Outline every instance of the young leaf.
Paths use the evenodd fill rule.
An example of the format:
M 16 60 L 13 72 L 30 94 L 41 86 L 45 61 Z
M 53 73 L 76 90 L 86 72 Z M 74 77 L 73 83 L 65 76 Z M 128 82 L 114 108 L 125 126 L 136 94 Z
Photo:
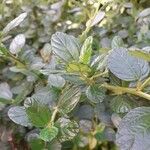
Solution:
M 122 39 L 120 38 L 122 37 L 116 36 L 115 36 L 112 41 L 111 45 L 112 49 L 121 48 L 119 47 L 124 47 L 124 44 Z
M 121 121 L 119 125 L 118 132 L 116 137 L 116 141 L 119 146 L 121 150 L 148 150 L 150 145 L 149 141 L 150 139 L 150 107 L 139 107 L 130 111 Z
M 52 35 L 51 42 L 53 52 L 59 57 L 63 60 L 67 62 L 69 62 L 73 60 L 74 60 L 78 61 L 79 57 L 80 45 L 78 40 L 74 37 L 70 35 L 64 34 L 66 33 L 57 32 L 56 33 Z
M 26 107 L 20 106 L 13 106 L 15 107 L 11 107 L 8 112 L 8 115 L 11 120 L 17 124 L 27 127 L 27 126 L 31 126 L 31 124 L 26 113 L 25 108 Z
M 84 64 L 88 64 L 90 61 L 91 56 L 92 52 L 92 47 L 93 37 L 91 36 L 87 38 L 83 44 L 82 48 L 81 49 L 79 60 L 80 62 Z
M 96 85 L 91 85 L 93 86 L 89 86 L 86 91 L 86 95 L 89 100 L 94 103 L 98 103 L 103 101 L 105 97 L 105 90 L 102 88 L 100 88 Z
M 27 114 L 30 121 L 34 126 L 39 127 L 43 127 L 47 125 L 50 119 L 51 115 L 51 113 L 48 107 L 43 105 L 40 105 L 36 103 L 35 102 L 32 106 L 27 108 L 26 111 Z
M 62 114 L 66 114 L 73 110 L 74 106 L 75 107 L 79 101 L 81 94 L 80 89 L 78 87 L 72 86 L 68 86 L 62 91 L 62 95 L 60 97 L 58 105 L 59 109 L 59 110 Z
M 9 49 L 12 54 L 16 54 L 19 53 L 25 44 L 25 38 L 24 34 L 18 34 L 12 41 L 10 45 Z
M 129 50 L 129 54 L 132 56 L 145 60 L 150 62 L 150 54 L 145 51 L 136 50 L 132 51 L 134 50 L 130 51 Z
M 48 84 L 56 87 L 61 88 L 65 85 L 65 79 L 59 75 L 57 74 L 50 74 L 48 78 Z
M 47 127 L 41 130 L 39 137 L 43 140 L 47 142 L 50 142 L 51 141 L 57 136 L 58 132 L 58 128 L 57 128 L 54 126 L 50 127 Z
M 112 50 L 109 56 L 108 57 L 108 67 L 113 74 L 119 78 L 126 81 L 130 81 L 141 80 L 148 76 L 149 72 L 149 66 L 148 62 L 145 61 L 131 56 L 128 54 L 128 50 L 125 48 L 117 48 L 113 50 Z
M 3 32 L 2 30 L 3 34 L 6 34 L 11 30 L 16 27 L 27 17 L 27 13 L 23 13 L 18 16 L 18 17 L 13 20 L 8 24 L 7 25 L 3 30 Z
M 66 70 L 68 71 L 66 72 L 75 73 L 81 73 L 87 75 L 89 75 L 87 74 L 91 72 L 91 69 L 88 65 L 74 62 L 71 63 L 69 63 Z

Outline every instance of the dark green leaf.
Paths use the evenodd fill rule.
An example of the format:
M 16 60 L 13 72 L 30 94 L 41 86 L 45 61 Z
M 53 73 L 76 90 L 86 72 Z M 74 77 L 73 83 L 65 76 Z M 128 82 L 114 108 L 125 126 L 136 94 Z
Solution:
M 148 62 L 145 61 L 131 56 L 128 54 L 128 50 L 125 48 L 119 48 L 112 50 L 108 58 L 108 67 L 113 74 L 119 78 L 123 80 L 128 81 L 141 80 L 148 76 L 149 72 L 149 66 Z
M 119 146 L 121 150 L 148 150 L 150 146 L 150 111 L 150 107 L 139 107 L 132 110 L 122 119 L 120 124 L 119 125 L 118 132 L 116 137 L 116 141 Z
M 52 49 L 56 55 L 62 59 L 63 60 L 67 62 L 69 62 L 73 60 L 77 60 L 78 62 L 79 58 L 80 45 L 78 41 L 75 37 L 74 37 L 70 35 L 64 34 L 66 33 L 57 32 L 56 33 L 52 35 L 51 41 Z
M 55 137 L 56 139 L 56 137 L 58 133 L 58 128 L 54 127 L 56 126 L 50 126 L 52 127 L 47 127 L 41 130 L 39 137 L 43 140 L 49 142 L 53 140 Z
M 119 95 L 121 96 L 117 96 L 111 100 L 111 104 L 110 102 L 111 108 L 112 110 L 117 113 L 126 113 L 130 111 L 134 106 L 134 104 L 131 99 L 127 96 Z
M 30 121 L 34 126 L 39 127 L 43 127 L 47 125 L 51 117 L 51 113 L 48 107 L 43 105 L 43 106 L 36 103 L 35 102 L 32 106 L 27 108 L 26 111 L 27 114 Z
M 94 103 L 98 103 L 103 101 L 105 97 L 105 89 L 101 88 L 96 85 L 91 85 L 93 86 L 89 86 L 86 91 L 87 98 L 92 102 Z

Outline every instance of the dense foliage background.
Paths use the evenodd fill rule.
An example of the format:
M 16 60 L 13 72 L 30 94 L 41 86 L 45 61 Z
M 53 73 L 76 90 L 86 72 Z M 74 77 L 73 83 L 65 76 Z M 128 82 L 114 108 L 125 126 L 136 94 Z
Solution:
M 0 0 L 0 150 L 95 150 L 150 150 L 150 79 L 149 75 L 150 47 L 150 0 Z

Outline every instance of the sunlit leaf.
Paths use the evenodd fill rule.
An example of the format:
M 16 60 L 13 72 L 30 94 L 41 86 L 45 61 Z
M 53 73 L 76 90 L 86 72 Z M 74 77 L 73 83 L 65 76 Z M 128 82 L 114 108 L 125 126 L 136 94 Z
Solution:
M 128 52 L 129 51 L 125 48 L 117 48 L 112 51 L 111 52 L 108 58 L 108 67 L 112 73 L 120 79 L 127 81 L 130 81 L 141 80 L 148 76 L 149 72 L 149 66 L 148 62 L 145 61 L 134 57 L 129 55 Z
M 56 32 L 56 33 L 52 35 L 51 42 L 53 52 L 59 57 L 63 60 L 67 62 L 74 60 L 77 60 L 78 62 L 79 57 L 80 45 L 77 39 L 74 37 L 61 32 Z
M 80 89 L 78 87 L 72 86 L 67 86 L 62 92 L 62 94 L 59 99 L 59 104 L 58 108 L 59 106 L 59 111 L 64 114 L 68 113 L 73 110 L 74 107 L 78 104 L 81 94 Z
M 25 127 L 30 126 L 31 126 L 31 124 L 26 113 L 25 108 L 26 107 L 20 106 L 14 106 L 10 108 L 8 112 L 8 115 L 11 120 L 17 124 L 24 126 L 27 126 Z
M 16 18 L 13 20 L 8 24 L 7 25 L 3 30 L 3 34 L 5 34 L 9 32 L 11 30 L 16 27 L 27 17 L 27 13 L 23 13 L 21 14 Z
M 84 64 L 88 64 L 90 61 L 91 56 L 92 52 L 92 44 L 93 40 L 92 36 L 91 36 L 87 38 L 83 44 L 82 48 L 81 49 L 79 60 L 80 62 Z
M 130 51 L 129 50 L 129 54 L 132 56 L 145 60 L 150 62 L 150 54 L 145 51 L 136 50 L 132 51 L 134 50 Z
M 12 41 L 10 45 L 9 49 L 12 54 L 16 54 L 19 53 L 25 44 L 25 38 L 24 34 L 18 34 Z

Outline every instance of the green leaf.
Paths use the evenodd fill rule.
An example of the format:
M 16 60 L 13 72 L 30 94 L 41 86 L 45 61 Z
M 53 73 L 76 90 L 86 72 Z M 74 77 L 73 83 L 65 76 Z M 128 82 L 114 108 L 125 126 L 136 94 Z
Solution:
M 4 56 L 3 55 L 7 56 L 8 52 L 8 51 L 4 45 L 0 43 L 0 56 Z
M 68 119 L 64 118 L 60 118 L 58 121 L 58 122 L 60 125 L 60 137 L 59 138 L 61 142 L 68 141 L 66 140 L 71 140 L 76 136 L 79 131 L 79 126 L 76 121 L 72 121 Z
M 32 106 L 27 108 L 26 111 L 27 114 L 30 121 L 34 126 L 39 127 L 43 127 L 47 125 L 50 119 L 51 115 L 51 113 L 48 107 L 43 105 L 43 106 L 36 103 L 35 102 Z
M 56 33 L 52 35 L 51 42 L 53 52 L 59 57 L 63 60 L 67 62 L 69 62 L 73 60 L 79 61 L 77 60 L 79 60 L 79 56 L 80 46 L 79 41 L 74 37 L 70 35 L 64 34 L 66 33 L 57 32 Z
M 112 49 L 121 48 L 119 47 L 124 47 L 124 45 L 123 41 L 120 36 L 115 36 L 112 41 L 111 45 Z
M 50 74 L 48 78 L 48 84 L 54 86 L 58 88 L 62 88 L 65 84 L 65 79 L 59 75 L 57 74 Z
M 59 110 L 62 114 L 66 114 L 72 111 L 75 106 L 76 106 L 79 101 L 81 94 L 80 89 L 77 87 L 68 85 L 62 92 L 62 95 L 60 96 L 58 104 Z
M 40 139 L 32 139 L 29 143 L 31 150 L 40 150 L 45 148 L 45 145 L 44 141 L 43 141 Z
M 127 81 L 129 81 L 142 80 L 148 76 L 149 72 L 149 66 L 148 62 L 145 61 L 131 56 L 128 54 L 128 50 L 125 48 L 118 48 L 113 50 L 112 50 L 109 56 L 108 57 L 108 67 L 112 73 L 120 79 Z
M 118 132 L 117 131 L 116 141 L 119 146 L 121 150 L 148 150 L 150 146 L 150 111 L 150 107 L 139 107 L 130 111 L 121 121 L 119 125 Z
M 135 51 L 131 50 L 133 51 L 129 51 L 129 54 L 132 56 L 145 60 L 150 62 L 150 54 L 149 53 L 145 51 L 146 52 L 138 50 L 133 50 Z
M 11 120 L 17 124 L 27 127 L 27 126 L 31 126 L 31 124 L 26 113 L 25 108 L 26 107 L 20 106 L 13 106 L 15 107 L 11 107 L 8 111 L 8 115 Z
M 50 142 L 51 141 L 57 136 L 58 132 L 58 128 L 57 128 L 54 126 L 50 127 L 47 127 L 41 130 L 39 137 L 43 140 L 47 142 Z
M 72 73 L 76 73 L 80 72 L 85 73 L 91 72 L 91 70 L 89 66 L 87 65 L 74 62 L 70 63 L 69 63 L 67 67 L 67 71 Z
M 89 100 L 94 103 L 98 103 L 103 101 L 105 97 L 105 89 L 101 88 L 96 85 L 91 85 L 93 86 L 89 86 L 86 91 L 86 95 Z
M 132 102 L 130 98 L 129 100 L 129 97 L 121 95 L 119 96 L 117 96 L 111 100 L 110 106 L 113 111 L 117 113 L 126 113 L 130 111 L 134 106 L 133 102 Z
M 81 49 L 79 60 L 81 63 L 85 64 L 89 64 L 92 52 L 92 47 L 93 37 L 91 36 L 87 38 L 83 44 L 82 48 Z

